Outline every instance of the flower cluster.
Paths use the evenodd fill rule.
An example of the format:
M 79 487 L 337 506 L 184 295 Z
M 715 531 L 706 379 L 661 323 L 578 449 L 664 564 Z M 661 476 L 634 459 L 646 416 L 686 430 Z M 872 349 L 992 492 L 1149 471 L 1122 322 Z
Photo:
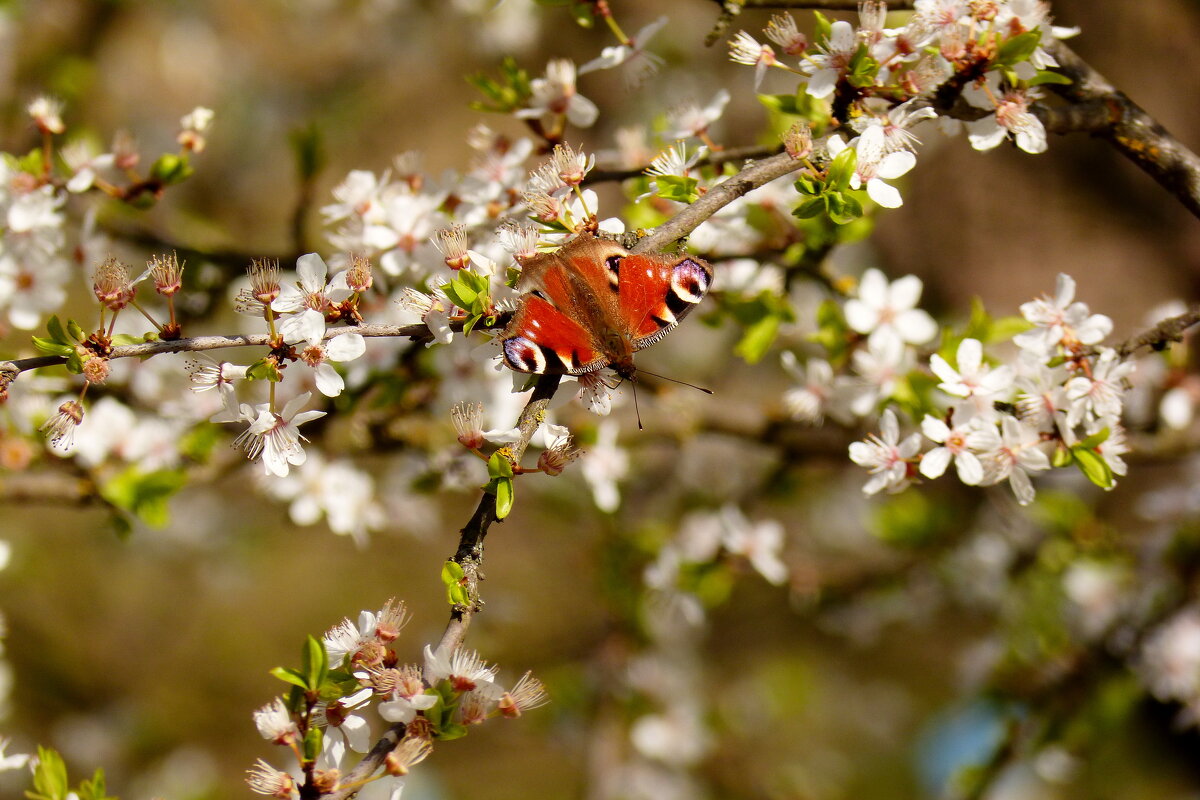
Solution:
M 864 188 L 877 205 L 893 208 L 902 204 L 900 193 L 885 181 L 905 175 L 915 164 L 916 137 L 910 129 L 923 121 L 937 119 L 941 128 L 952 133 L 963 125 L 950 115 L 958 98 L 979 111 L 966 124 L 971 145 L 978 150 L 992 149 L 1009 137 L 1024 151 L 1038 154 L 1046 149 L 1046 131 L 1029 106 L 1040 97 L 1038 84 L 1061 80 L 1047 70 L 1058 64 L 1043 46 L 1043 36 L 1065 37 L 1075 32 L 1050 26 L 1047 5 L 1037 0 L 997 0 L 977 3 L 954 0 L 918 0 L 903 27 L 886 28 L 887 5 L 879 0 L 865 0 L 859 4 L 859 26 L 843 21 L 830 22 L 818 13 L 816 41 L 809 42 L 789 15 L 774 16 L 764 33 L 773 45 L 761 43 L 744 30 L 730 40 L 730 59 L 754 67 L 756 90 L 771 68 L 800 78 L 802 95 L 831 102 L 831 117 L 858 133 L 847 142 L 837 132 L 824 139 L 822 150 L 833 160 L 844 150 L 853 150 L 856 162 L 850 183 L 852 189 Z
M 458 738 L 469 733 L 469 728 L 496 717 L 514 718 L 549 701 L 542 683 L 527 673 L 508 689 L 497 681 L 497 667 L 484 663 L 475 652 L 454 646 L 424 647 L 424 665 L 401 664 L 393 646 L 410 617 L 403 603 L 390 599 L 378 612 L 363 611 L 356 622 L 346 619 L 326 633 L 320 643 L 310 637 L 300 669 L 278 668 L 272 674 L 294 687 L 289 697 L 279 697 L 253 713 L 255 725 L 265 740 L 290 749 L 297 759 L 296 771 L 283 771 L 260 759 L 249 772 L 247 780 L 252 791 L 273 797 L 317 796 L 381 781 L 397 796 L 410 769 L 429 755 L 435 741 Z M 377 716 L 397 731 L 397 743 L 380 762 L 361 762 L 373 744 L 371 719 Z
M 937 380 L 936 413 L 925 413 L 917 432 L 902 439 L 898 420 L 891 408 L 883 412 L 881 434 L 850 445 L 850 459 L 872 473 L 864 492 L 899 491 L 921 476 L 932 479 L 942 476 L 953 462 L 958 478 L 967 485 L 990 485 L 1008 481 L 1021 505 L 1032 501 L 1035 494 L 1030 475 L 1057 466 L 1076 465 L 1091 481 L 1107 489 L 1127 470 L 1121 456 L 1127 451 L 1121 419 L 1126 380 L 1134 365 L 1121 359 L 1116 350 L 1098 345 L 1113 328 L 1110 318 L 1090 312 L 1086 304 L 1075 300 L 1075 283 L 1069 276 L 1059 275 L 1056 296 L 1024 303 L 1020 310 L 1029 328 L 1013 337 L 1018 352 L 1012 363 L 994 366 L 985 361 L 982 341 L 968 336 L 960 339 L 954 350 L 954 364 L 941 354 L 931 355 L 928 366 Z M 847 304 L 846 317 L 851 323 L 860 315 Z M 922 453 L 926 441 L 935 446 Z M 871 337 L 884 327 L 876 324 Z

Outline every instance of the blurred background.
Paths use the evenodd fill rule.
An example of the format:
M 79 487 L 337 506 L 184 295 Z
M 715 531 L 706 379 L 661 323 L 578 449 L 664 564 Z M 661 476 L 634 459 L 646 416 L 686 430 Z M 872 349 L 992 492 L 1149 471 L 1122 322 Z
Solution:
M 712 385 L 717 399 L 664 392 L 641 401 L 645 432 L 638 432 L 627 402 L 615 415 L 631 466 L 616 513 L 598 512 L 580 475 L 523 481 L 517 511 L 489 535 L 484 600 L 468 641 L 511 682 L 528 668 L 547 681 L 553 703 L 514 722 L 495 722 L 441 747 L 412 776 L 405 797 L 478 799 L 647 797 L 864 798 L 972 796 L 946 785 L 975 769 L 991 798 L 1200 798 L 1195 722 L 1153 688 L 1164 670 L 1200 685 L 1200 632 L 1182 628 L 1167 668 L 1144 646 L 1193 601 L 1200 545 L 1194 433 L 1148 430 L 1127 479 L 1109 495 L 1065 477 L 1044 481 L 1035 507 L 1019 510 L 1005 486 L 978 492 L 934 484 L 887 500 L 862 498 L 862 475 L 843 455 L 859 432 L 778 426 L 786 377 L 732 360 L 733 331 L 694 327 L 647 354 L 647 365 Z M 247 490 L 247 473 L 226 465 L 171 499 L 169 525 L 116 535 L 109 511 L 95 505 L 12 500 L 0 508 L 0 532 L 12 548 L 0 585 L 8 692 L 0 732 L 18 753 L 42 743 L 61 749 L 76 780 L 102 765 L 116 796 L 184 800 L 245 796 L 244 773 L 257 757 L 272 757 L 250 715 L 282 689 L 268 669 L 297 663 L 303 639 L 396 595 L 414 611 L 397 649 L 407 661 L 440 636 L 448 614 L 438 573 L 477 501 L 478 477 L 430 495 L 411 491 L 413 473 L 437 471 L 436 460 L 397 469 L 390 459 L 423 439 L 453 442 L 443 405 L 397 404 L 396 437 L 375 448 L 331 422 L 328 446 L 375 475 L 388 521 L 367 545 L 289 519 L 287 504 Z M 467 131 L 480 122 L 519 137 L 520 121 L 469 109 L 478 95 L 463 76 L 496 71 L 510 53 L 536 77 L 551 56 L 586 62 L 612 41 L 604 30 L 577 28 L 564 10 L 520 0 L 292 0 L 169 2 L 39 0 L 0 5 L 0 149 L 23 154 L 39 144 L 23 108 L 41 92 L 64 99 L 67 122 L 106 143 L 120 128 L 149 153 L 173 149 L 178 119 L 199 104 L 217 112 L 194 176 L 145 213 L 101 207 L 96 224 L 131 262 L 173 245 L 229 277 L 252 255 L 290 259 L 311 248 L 330 255 L 318 210 L 351 169 L 383 171 L 404 151 L 419 151 L 426 176 L 468 169 Z M 1153 322 L 1162 303 L 1199 300 L 1200 225 L 1181 205 L 1102 142 L 1082 135 L 1055 138 L 1038 158 L 1007 147 L 985 154 L 931 134 L 903 185 L 905 206 L 881 216 L 870 242 L 833 252 L 835 271 L 853 274 L 870 265 L 925 281 L 923 306 L 940 318 L 963 321 L 975 296 L 998 316 L 1053 288 L 1057 272 L 1073 274 L 1091 310 L 1113 317 L 1117 342 Z M 607 71 L 581 77 L 580 89 L 602 109 L 599 124 L 567 138 L 590 152 L 612 148 L 614 131 L 728 87 L 734 98 L 712 135 L 727 146 L 753 145 L 765 119 L 748 70 L 729 63 L 725 44 L 703 47 L 718 7 L 702 0 L 611 2 L 626 32 L 668 14 L 651 47 L 666 63 L 637 88 Z M 1083 27 L 1070 46 L 1189 146 L 1200 145 L 1200 6 L 1192 2 L 1094 3 L 1054 2 L 1056 23 Z M 728 504 L 783 525 L 787 585 L 774 587 L 738 561 L 695 579 L 708 613 L 704 625 L 667 635 L 654 622 L 680 612 L 643 603 L 642 572 L 688 516 Z M 304 195 L 291 140 L 315 129 L 326 160 Z M 746 10 L 730 30 L 760 31 L 770 12 Z M 0 772 L 0 793 L 18 797 L 26 776 Z M 4 355 L 29 355 L 27 339 L 10 331 Z M 688 700 L 682 713 L 665 712 L 672 693 Z M 614 214 L 621 194 L 609 187 L 602 196 Z M 666 420 L 682 415 L 691 423 L 684 436 Z M 772 74 L 762 91 L 792 91 Z M 206 322 L 215 333 L 234 324 L 218 316 Z

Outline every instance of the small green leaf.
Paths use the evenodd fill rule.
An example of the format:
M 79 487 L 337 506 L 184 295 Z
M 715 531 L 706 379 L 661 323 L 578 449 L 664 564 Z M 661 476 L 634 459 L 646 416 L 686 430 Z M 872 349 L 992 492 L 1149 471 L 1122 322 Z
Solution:
M 1110 427 L 1105 427 L 1100 430 L 1092 434 L 1075 445 L 1076 448 L 1093 450 L 1097 448 L 1110 437 Z
M 823 183 L 819 182 L 811 175 L 807 173 L 802 173 L 794 183 L 794 187 L 799 193 L 807 195 L 818 195 L 823 188 Z
M 797 96 L 793 94 L 760 95 L 758 97 L 759 101 L 769 110 L 778 113 L 798 116 L 800 113 L 797 103 Z
M 818 195 L 803 201 L 793 210 L 792 214 L 801 219 L 807 219 L 819 216 L 825 212 L 825 201 L 823 197 Z
M 134 465 L 104 483 L 100 489 L 101 496 L 112 505 L 134 514 L 146 524 L 156 528 L 163 528 L 169 521 L 169 499 L 186 484 L 186 474 L 180 469 L 144 472 Z
M 272 382 L 278 382 L 282 380 L 282 376 L 276 363 L 273 360 L 263 359 L 252 364 L 247 368 L 246 375 L 247 379 L 252 380 L 266 380 Z
M 488 467 L 489 477 L 494 478 L 512 478 L 514 474 L 512 464 L 508 457 L 501 451 L 497 451 L 489 458 Z
M 75 352 L 74 347 L 69 345 L 61 344 L 51 339 L 36 336 L 31 338 L 32 342 L 37 350 L 45 354 L 64 357 L 68 357 Z
M 145 343 L 147 339 L 145 335 L 141 336 L 136 336 L 128 334 L 115 334 L 112 338 L 112 344 L 115 346 L 137 344 Z
M 47 321 L 47 330 L 50 335 L 50 338 L 56 342 L 63 344 L 70 344 L 71 342 L 68 338 L 62 324 L 56 314 Z
M 829 192 L 824 195 L 829 216 L 832 221 L 839 225 L 847 224 L 861 217 L 863 213 L 861 205 L 857 199 L 849 192 Z
M 691 177 L 670 175 L 656 176 L 657 196 L 664 199 L 690 204 L 694 202 L 699 198 L 698 187 L 699 183 L 697 179 Z
M 1110 489 L 1115 485 L 1112 471 L 1108 464 L 1100 454 L 1094 450 L 1076 448 L 1071 450 L 1076 464 L 1084 475 L 1094 484 L 1105 489 Z
M 1028 60 L 1040 43 L 1041 34 L 1040 30 L 1032 30 L 1009 38 L 999 46 L 994 63 L 998 65 L 1011 65 Z
M 76 342 L 82 342 L 87 338 L 87 334 L 77 322 L 70 318 L 67 323 L 67 331 L 72 340 Z
M 1047 70 L 1039 70 L 1036 75 L 1027 82 L 1027 86 L 1050 85 L 1069 85 L 1074 82 L 1067 76 L 1060 73 Z
M 77 793 L 80 800 L 117 800 L 107 796 L 106 785 L 106 781 L 103 769 L 97 768 L 92 778 L 81 782 Z
M 467 735 L 468 729 L 463 725 L 459 723 L 448 723 L 435 732 L 435 738 L 439 740 L 447 741 L 461 738 Z
M 306 639 L 302 655 L 302 666 L 300 672 L 304 675 L 309 691 L 317 691 L 324 682 L 328 674 L 329 669 L 327 652 L 322 642 L 310 635 Z
M 270 670 L 271 675 L 284 682 L 303 689 L 307 689 L 307 682 L 305 676 L 298 671 L 292 668 L 282 667 L 277 667 Z
M 34 770 L 33 778 L 34 792 L 26 791 L 26 796 L 32 800 L 66 800 L 69 790 L 68 777 L 65 762 L 55 750 L 38 746 L 38 763 Z
M 759 320 L 748 328 L 734 349 L 735 354 L 748 363 L 755 363 L 762 359 L 776 338 L 781 321 L 779 316 L 773 314 Z
M 844 190 L 849 188 L 849 184 L 857 166 L 857 152 L 852 148 L 846 147 L 834 158 L 829 168 L 826 183 L 831 190 Z
M 150 168 L 150 175 L 152 179 L 159 181 L 166 186 L 179 183 L 191 176 L 195 170 L 190 166 L 187 157 L 176 154 L 167 153 L 159 157 Z
M 818 44 L 827 42 L 831 34 L 832 22 L 819 11 L 814 11 L 815 20 L 813 32 L 813 41 Z
M 496 499 L 496 515 L 497 519 L 504 519 L 508 516 L 512 509 L 514 504 L 514 484 L 512 478 L 498 478 L 494 480 Z
M 303 748 L 304 756 L 306 761 L 314 761 L 318 758 L 322 751 L 323 737 L 323 732 L 321 728 L 314 725 L 307 732 L 304 739 Z

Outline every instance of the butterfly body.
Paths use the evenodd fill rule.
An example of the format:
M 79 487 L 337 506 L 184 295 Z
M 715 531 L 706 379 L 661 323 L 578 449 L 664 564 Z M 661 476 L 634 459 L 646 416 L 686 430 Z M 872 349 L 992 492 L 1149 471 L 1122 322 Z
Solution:
M 712 282 L 712 268 L 704 262 L 686 255 L 634 254 L 613 242 L 584 234 L 553 253 L 537 255 L 524 261 L 519 288 L 524 289 L 519 308 L 501 336 L 504 360 L 512 369 L 523 372 L 581 375 L 609 367 L 628 380 L 636 373 L 632 354 L 661 340 L 702 299 Z

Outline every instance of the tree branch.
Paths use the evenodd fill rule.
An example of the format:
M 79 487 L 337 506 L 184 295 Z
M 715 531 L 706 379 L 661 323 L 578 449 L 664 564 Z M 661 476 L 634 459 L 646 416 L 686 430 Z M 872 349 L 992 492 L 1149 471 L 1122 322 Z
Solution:
M 1196 216 L 1200 216 L 1200 158 L 1176 139 L 1156 120 L 1116 88 L 1061 41 L 1052 40 L 1045 46 L 1060 64 L 1058 71 L 1072 79 L 1071 85 L 1053 85 L 1052 89 L 1062 97 L 1076 104 L 1087 104 L 1091 107 L 1102 106 L 1107 110 L 1108 118 L 1106 127 L 1090 129 L 1093 134 L 1107 141 L 1175 196 Z
M 111 359 L 149 356 L 182 352 L 197 352 L 234 347 L 271 346 L 270 337 L 266 334 L 218 335 L 193 337 L 174 340 L 164 340 L 115 346 L 106 357 Z M 345 334 L 356 333 L 367 338 L 407 338 L 418 343 L 432 342 L 433 335 L 425 323 L 404 326 L 377 324 L 368 324 L 335 328 L 325 331 L 324 342 Z M 68 359 L 60 356 L 39 356 L 0 362 L 0 388 L 7 386 L 23 371 L 65 364 Z M 507 324 L 510 315 L 502 314 L 490 325 L 479 323 L 474 329 L 501 328 Z M 457 333 L 462 331 L 465 321 L 459 320 L 450 322 L 450 328 Z
M 460 532 L 460 541 L 452 560 L 462 566 L 472 605 L 455 607 L 436 649 L 446 648 L 452 651 L 462 644 L 473 617 L 483 604 L 478 601 L 478 583 L 482 580 L 483 544 L 490 527 L 496 520 L 496 496 L 484 492 L 472 517 Z M 553 374 L 539 376 L 532 395 L 518 419 L 519 439 L 508 447 L 514 464 L 519 462 L 531 439 L 543 420 L 547 406 L 557 390 L 562 376 Z M 332 800 L 344 800 L 356 794 L 362 784 L 382 766 L 384 760 L 404 735 L 405 725 L 401 723 L 392 726 L 353 770 L 341 779 L 340 785 L 349 787 L 321 796 Z
M 651 252 L 662 251 L 684 237 L 726 205 L 771 181 L 795 171 L 803 167 L 803 162 L 793 158 L 785 152 L 752 163 L 730 178 L 710 188 L 706 194 L 641 240 L 632 248 L 633 252 Z
M 1186 330 L 1200 322 L 1200 304 L 1193 304 L 1185 313 L 1163 320 L 1154 327 L 1126 340 L 1118 346 L 1117 351 L 1122 358 L 1127 357 L 1144 347 L 1161 351 L 1169 342 L 1181 342 Z

